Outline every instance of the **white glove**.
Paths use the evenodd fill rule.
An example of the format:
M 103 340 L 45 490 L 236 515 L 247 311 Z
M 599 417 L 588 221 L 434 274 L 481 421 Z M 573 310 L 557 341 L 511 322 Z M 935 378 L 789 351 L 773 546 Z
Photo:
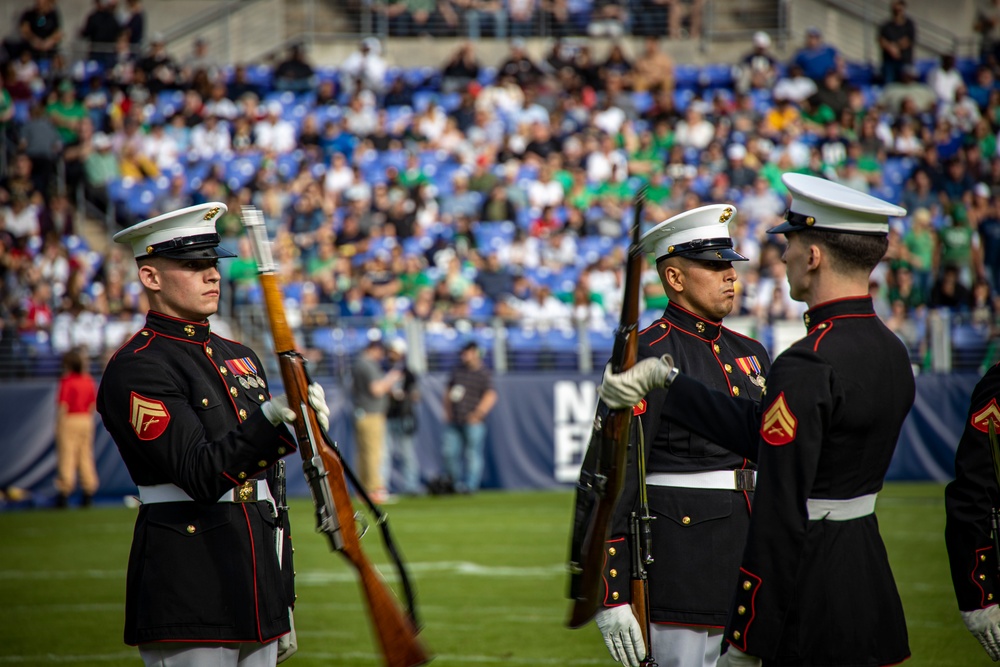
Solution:
M 968 629 L 980 643 L 993 661 L 1000 661 L 1000 607 L 992 605 L 987 608 L 961 613 L 962 618 Z
M 613 373 L 610 364 L 606 366 L 602 383 L 598 389 L 599 396 L 610 409 L 622 409 L 631 407 L 637 404 L 653 389 L 669 386 L 677 373 L 671 355 L 667 354 L 657 358 L 650 357 L 639 361 L 626 371 L 618 374 Z
M 294 624 L 293 611 L 289 609 L 290 632 L 284 635 L 278 639 L 278 648 L 277 663 L 281 663 L 291 657 L 297 650 L 297 637 Z
M 612 657 L 618 662 L 631 667 L 639 667 L 646 654 L 641 628 L 631 609 L 628 604 L 601 609 L 596 613 L 595 621 L 604 639 L 606 645 Z
M 762 663 L 761 659 L 747 654 L 731 645 L 730 645 L 727 652 L 720 657 L 717 663 L 716 667 L 761 667 Z
M 293 423 L 296 418 L 295 412 L 290 408 L 285 394 L 281 394 L 262 404 L 261 408 L 267 418 L 272 425 L 277 426 L 282 423 Z M 317 419 L 324 431 L 328 430 L 330 410 L 325 401 L 325 393 L 321 385 L 313 383 L 308 386 L 308 398 L 310 406 L 315 410 Z

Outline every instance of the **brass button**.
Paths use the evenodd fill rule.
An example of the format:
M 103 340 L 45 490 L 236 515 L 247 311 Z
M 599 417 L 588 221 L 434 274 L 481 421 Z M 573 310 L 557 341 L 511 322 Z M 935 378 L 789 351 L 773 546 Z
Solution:
M 613 594 L 612 592 L 612 599 L 615 600 L 619 599 L 619 594 L 618 592 L 614 592 Z
M 740 615 L 744 615 L 746 612 L 746 607 L 742 605 L 739 605 L 737 609 L 737 613 Z
M 265 400 L 265 396 L 263 394 L 259 394 L 258 396 L 258 400 L 263 401 Z
M 238 391 L 236 387 L 234 386 L 230 388 L 230 392 L 233 397 L 235 397 L 238 395 Z
M 684 516 L 681 521 L 683 525 L 689 525 L 691 522 L 691 518 L 688 516 Z
M 244 421 L 247 417 L 247 413 L 245 409 L 240 409 L 239 414 L 240 418 Z
M 207 355 L 211 357 L 213 355 L 213 351 L 211 347 L 206 347 L 206 351 Z
M 219 366 L 220 373 L 223 375 L 227 375 L 229 373 L 228 372 L 225 366 Z
M 193 534 L 196 530 L 195 526 L 190 524 L 186 527 L 186 531 L 190 534 Z
M 826 328 L 827 328 L 828 325 L 825 323 L 823 323 L 818 326 L 818 329 L 822 330 Z
M 280 447 L 279 447 L 277 451 L 279 455 L 283 455 L 285 454 L 287 450 L 286 447 L 282 446 Z
M 733 632 L 733 637 L 735 640 L 739 640 L 741 636 L 741 634 L 738 630 Z
M 804 315 L 804 322 L 806 326 L 809 326 L 811 322 L 811 319 L 809 314 L 805 314 L 807 315 Z
M 258 461 L 258 465 L 260 468 L 264 468 L 268 465 L 267 461 L 262 459 L 263 460 Z
M 616 550 L 614 547 L 610 547 L 608 551 L 609 555 L 613 556 L 616 555 Z
M 610 575 L 612 578 L 617 577 L 617 570 L 615 569 L 611 569 L 610 571 Z
M 201 402 L 203 406 L 207 407 L 209 404 L 209 399 L 207 398 L 203 398 Z
M 701 322 L 697 322 L 696 325 L 696 329 L 699 333 L 703 333 L 705 330 L 705 324 Z
M 733 367 L 729 364 L 728 363 L 724 365 L 724 368 L 727 373 L 732 373 Z
M 980 573 L 979 578 L 981 581 L 985 581 L 987 577 L 986 576 L 985 574 L 981 574 Z
M 244 472 L 241 472 L 237 474 L 238 479 L 242 480 L 246 478 L 247 476 L 248 475 Z
M 667 325 L 663 323 L 661 323 L 659 327 L 664 329 L 667 328 Z
M 717 343 L 713 345 L 714 352 L 718 354 L 721 350 L 720 346 Z
M 986 555 L 985 554 L 981 554 L 980 556 L 980 560 L 983 561 L 987 560 L 986 559 Z
M 737 397 L 740 395 L 740 390 L 738 386 L 733 386 L 732 391 L 733 395 Z
M 743 583 L 743 589 L 745 590 L 749 590 L 752 588 L 752 584 L 749 580 L 745 580 Z
M 144 336 L 148 336 L 150 335 L 148 331 L 144 330 L 139 333 Z

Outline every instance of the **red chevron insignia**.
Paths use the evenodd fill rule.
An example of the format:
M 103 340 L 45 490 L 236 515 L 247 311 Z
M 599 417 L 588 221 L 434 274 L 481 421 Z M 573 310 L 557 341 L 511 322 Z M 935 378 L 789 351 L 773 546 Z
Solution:
M 633 407 L 633 415 L 638 416 L 645 413 L 647 408 L 647 403 L 645 399 L 641 399 L 640 402 Z
M 988 431 L 990 421 L 992 421 L 997 432 L 1000 432 L 1000 408 L 995 397 L 984 408 L 972 415 L 971 420 L 971 425 L 978 430 L 985 433 Z
M 130 422 L 139 440 L 154 440 L 163 434 L 170 420 L 170 416 L 165 406 L 162 402 L 144 397 L 132 391 L 130 406 Z
M 765 412 L 762 421 L 760 432 L 762 439 L 769 444 L 776 446 L 786 445 L 795 439 L 797 428 L 797 420 L 790 410 L 782 392 Z

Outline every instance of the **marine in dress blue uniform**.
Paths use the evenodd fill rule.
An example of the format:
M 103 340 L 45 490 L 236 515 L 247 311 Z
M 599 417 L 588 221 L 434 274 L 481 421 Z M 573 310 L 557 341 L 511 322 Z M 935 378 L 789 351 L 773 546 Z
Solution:
M 645 446 L 649 504 L 652 516 L 652 562 L 648 567 L 652 653 L 659 667 L 715 665 L 750 516 L 755 466 L 750 460 L 662 415 L 666 389 L 650 391 L 634 409 L 642 428 Z M 722 318 L 732 310 L 736 272 L 731 263 L 747 259 L 734 250 L 728 226 L 736 221 L 737 209 L 732 205 L 717 204 L 686 211 L 655 226 L 642 237 L 643 248 L 656 258 L 658 271 L 670 301 L 662 316 L 639 334 L 638 359 L 671 355 L 677 365 L 710 387 L 750 401 L 760 401 L 771 359 L 761 343 L 723 326 Z M 628 535 L 629 514 L 638 508 L 637 468 L 631 462 L 607 547 L 604 605 L 610 608 L 629 603 L 631 550 Z
M 905 210 L 830 181 L 795 173 L 782 177 L 793 198 L 784 223 L 768 231 L 787 235 L 788 246 L 784 254 L 791 295 L 810 306 L 805 316 L 806 335 L 774 360 L 761 405 L 714 391 L 682 372 L 670 385 L 663 414 L 757 462 L 758 472 L 752 517 L 725 633 L 729 650 L 719 665 L 832 666 L 891 665 L 910 656 L 903 612 L 873 510 L 902 425 L 914 398 L 914 381 L 906 350 L 896 336 L 877 319 L 867 292 L 869 274 L 887 250 L 888 217 L 904 215 Z
M 124 642 L 149 649 L 168 646 L 182 647 L 165 664 L 199 664 L 198 649 L 242 650 L 238 664 L 273 664 L 277 653 L 270 645 L 291 631 L 289 609 L 294 602 L 291 544 L 287 515 L 277 510 L 267 476 L 275 462 L 296 449 L 283 419 L 276 419 L 262 363 L 250 348 L 212 333 L 207 317 L 218 305 L 217 259 L 234 255 L 218 247 L 215 219 L 227 210 L 222 203 L 210 203 L 169 213 L 138 224 L 115 235 L 115 241 L 132 244 L 152 306 L 144 327 L 119 349 L 109 361 L 100 386 L 97 407 L 139 491 L 141 500 L 128 564 Z M 195 283 L 172 283 L 171 272 L 208 277 Z M 157 284 L 150 290 L 148 266 L 155 266 Z M 265 647 L 257 663 L 243 656 Z M 143 652 L 146 661 L 161 659 Z
M 947 519 L 945 537 L 954 588 L 960 612 L 968 628 L 979 641 L 993 660 L 1000 659 L 1000 585 L 995 545 L 991 533 L 991 509 L 1000 506 L 1000 496 L 989 443 L 989 427 L 992 422 L 995 432 L 1000 433 L 1000 365 L 994 365 L 983 376 L 973 391 L 963 434 L 957 448 L 955 461 L 956 477 L 946 488 L 945 497 Z

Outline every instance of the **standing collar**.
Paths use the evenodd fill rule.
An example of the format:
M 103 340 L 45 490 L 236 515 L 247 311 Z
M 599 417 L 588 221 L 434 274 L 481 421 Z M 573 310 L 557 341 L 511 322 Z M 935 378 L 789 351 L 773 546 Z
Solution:
M 147 315 L 145 328 L 159 334 L 199 344 L 207 342 L 210 336 L 210 325 L 208 321 L 197 322 L 185 320 L 173 317 L 151 310 Z
M 675 327 L 707 340 L 715 340 L 721 334 L 722 322 L 703 318 L 671 301 L 670 300 L 664 313 L 664 319 Z
M 808 310 L 803 317 L 805 325 L 808 330 L 820 323 L 837 317 L 848 316 L 874 316 L 874 309 L 871 296 L 846 297 L 821 303 Z

